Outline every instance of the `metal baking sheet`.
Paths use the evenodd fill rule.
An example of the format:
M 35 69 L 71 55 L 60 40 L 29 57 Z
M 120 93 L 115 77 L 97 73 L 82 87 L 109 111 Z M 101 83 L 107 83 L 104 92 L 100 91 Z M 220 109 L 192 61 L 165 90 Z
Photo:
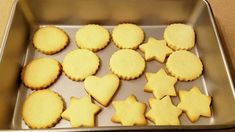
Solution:
M 233 127 L 235 124 L 235 117 L 230 115 L 235 115 L 235 100 L 233 80 L 221 45 L 210 8 L 207 2 L 202 0 L 151 0 L 147 1 L 141 0 L 89 0 L 85 1 L 81 0 L 55 0 L 22 0 L 16 2 L 13 8 L 0 53 L 0 82 L 1 98 L 5 101 L 0 103 L 7 110 L 0 112 L 0 128 L 5 129 L 24 130 L 28 128 L 23 121 L 21 115 L 22 105 L 27 95 L 33 92 L 28 89 L 21 83 L 20 76 L 20 72 L 23 66 L 35 58 L 42 57 L 50 57 L 62 62 L 65 54 L 78 48 L 75 43 L 75 32 L 83 25 L 93 23 L 99 24 L 105 27 L 111 32 L 114 26 L 119 23 L 128 22 L 135 23 L 141 27 L 145 33 L 145 43 L 149 37 L 154 37 L 158 39 L 163 39 L 163 31 L 168 24 L 176 22 L 181 22 L 189 24 L 194 27 L 197 39 L 196 45 L 192 50 L 196 55 L 200 57 L 204 66 L 204 71 L 202 77 L 190 82 L 177 82 L 176 87 L 177 92 L 179 89 L 188 90 L 194 86 L 198 86 L 204 94 L 212 96 L 213 100 L 211 105 L 212 117 L 210 118 L 201 117 L 197 122 L 191 123 L 184 113 L 180 116 L 181 126 L 154 126 L 152 122 L 148 121 L 148 126 L 123 127 L 119 124 L 111 122 L 111 117 L 115 111 L 110 104 L 108 107 L 103 107 L 102 111 L 96 116 L 96 127 L 92 128 L 70 128 L 70 122 L 62 119 L 54 128 L 48 130 L 64 131 L 71 130 L 77 131 L 80 130 L 84 131 L 99 130 L 121 130 L 132 129 L 136 130 L 143 129 L 213 129 Z M 69 35 L 70 41 L 69 45 L 65 49 L 58 53 L 53 55 L 45 55 L 35 50 L 32 44 L 32 37 L 34 32 L 39 28 L 48 25 L 53 25 L 62 29 Z M 112 100 L 123 100 L 132 94 L 136 96 L 139 101 L 148 104 L 148 98 L 153 97 L 152 93 L 147 93 L 143 91 L 146 80 L 144 74 L 140 78 L 129 81 L 122 80 L 119 88 Z M 56 91 L 64 98 L 67 108 L 71 95 L 80 98 L 87 94 L 84 88 L 83 82 L 76 82 L 68 79 L 63 73 L 58 80 L 49 89 Z M 107 47 L 95 53 L 101 58 L 101 66 L 96 74 L 98 77 L 112 72 L 109 69 L 109 60 L 112 54 L 119 49 L 111 42 Z M 161 64 L 155 61 L 146 62 L 146 68 L 145 72 L 156 72 L 161 68 L 165 68 L 165 64 Z M 170 97 L 176 106 L 179 101 L 178 97 Z M 137 51 L 142 55 L 144 54 L 138 50 Z M 148 105 L 147 111 L 150 109 Z M 95 103 L 101 106 L 98 102 Z

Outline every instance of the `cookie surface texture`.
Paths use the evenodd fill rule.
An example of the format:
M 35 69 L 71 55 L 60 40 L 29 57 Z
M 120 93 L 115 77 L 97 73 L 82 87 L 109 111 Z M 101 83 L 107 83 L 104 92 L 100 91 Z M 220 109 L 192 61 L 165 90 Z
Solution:
M 192 26 L 184 24 L 177 23 L 179 24 L 172 24 L 166 27 L 165 31 L 164 32 L 164 38 L 166 41 L 169 47 L 170 47 L 175 50 L 188 50 L 194 47 L 195 43 L 195 33 Z
M 105 106 L 107 106 L 110 101 L 117 90 L 119 85 L 119 79 L 116 75 L 112 74 L 108 74 L 102 77 L 92 76 L 87 77 L 84 82 L 85 90 L 94 98 L 100 103 Z
M 36 90 L 44 89 L 46 88 L 55 82 L 59 76 L 61 72 L 61 66 L 59 62 L 54 59 L 48 58 L 37 58 L 28 63 L 23 69 L 21 74 L 21 78 L 25 86 L 26 86 L 31 89 Z
M 89 25 L 84 26 L 79 29 L 76 34 L 75 39 L 76 37 L 76 42 L 77 46 L 83 49 L 87 49 L 93 51 L 97 51 L 104 48 L 106 46 L 107 46 L 110 39 L 110 36 L 108 30 L 103 27 L 102 26 L 93 24 L 89 24 Z
M 169 96 L 167 96 L 160 100 L 152 98 L 149 99 L 149 104 L 151 108 L 146 114 L 146 117 L 155 123 L 155 125 L 180 125 L 180 122 L 178 118 L 181 115 L 182 111 L 182 110 L 173 105 Z
M 99 58 L 96 54 L 91 51 L 84 49 L 79 49 L 72 51 L 65 55 L 62 65 L 63 66 L 63 70 L 66 75 L 66 76 L 75 81 L 79 81 L 83 80 L 87 77 L 91 75 L 95 74 L 99 67 Z
M 142 29 L 136 25 L 132 24 L 120 24 L 114 28 L 112 32 L 112 38 L 115 44 L 118 48 L 125 49 L 135 49 L 143 42 L 144 38 L 144 33 Z
M 74 98 L 76 97 L 71 97 L 70 100 L 70 106 L 61 114 L 62 118 L 66 119 L 66 120 L 70 121 L 71 127 L 94 127 L 95 125 L 95 116 L 101 109 L 102 108 L 92 103 L 91 98 L 90 96 L 86 96 L 80 99 Z
M 211 103 L 211 97 L 209 96 L 207 96 L 201 93 L 199 89 L 197 87 L 193 87 L 190 91 L 179 90 L 179 94 L 180 102 L 177 107 L 181 109 L 185 112 L 187 116 L 190 120 L 192 122 L 194 122 L 198 120 L 200 116 L 201 115 L 205 117 L 210 117 L 211 115 L 210 105 Z
M 172 96 L 176 96 L 175 88 L 174 86 L 177 81 L 178 80 L 174 77 L 167 75 L 167 73 L 162 69 L 161 69 L 156 73 L 146 73 L 147 82 L 145 86 L 144 87 L 144 91 L 147 92 L 152 92 L 157 99 L 161 99 L 163 97 L 167 95 Z
M 53 26 L 46 26 L 48 27 L 43 27 L 36 31 L 36 32 L 33 37 L 33 44 L 37 50 L 38 49 L 41 52 L 45 54 L 54 54 L 60 51 L 66 47 L 68 45 L 69 41 L 68 35 L 61 29 L 58 28 Z
M 63 101 L 61 97 L 56 93 L 50 90 L 40 90 L 32 93 L 27 97 L 23 105 L 22 115 L 23 119 L 27 125 L 28 126 L 31 128 L 36 129 L 40 129 L 53 127 L 56 123 L 58 123 L 61 118 L 61 114 L 63 111 L 64 106 L 63 105 Z
M 145 114 L 146 106 L 144 103 L 141 103 L 137 101 L 135 96 L 132 95 L 123 101 L 114 101 L 112 102 L 112 106 L 113 106 L 115 110 L 115 114 L 112 116 L 111 120 L 114 122 L 120 123 L 124 126 L 144 125 L 148 124 L 147 123 L 147 122 L 144 115 Z
M 137 52 L 133 50 L 129 49 L 123 49 L 117 51 L 111 56 L 109 65 L 112 72 L 122 79 L 129 80 L 134 79 L 138 77 L 144 72 L 145 66 L 145 62 L 141 55 Z
M 166 65 L 167 70 L 171 73 L 171 75 L 175 76 L 177 78 L 182 81 L 189 81 L 193 80 L 197 78 L 201 75 L 203 70 L 203 66 L 201 61 L 197 56 L 190 52 L 189 51 L 181 50 L 182 51 L 177 51 L 171 54 L 167 60 Z
M 166 56 L 170 55 L 173 52 L 172 49 L 168 48 L 166 44 L 166 41 L 164 40 L 157 40 L 151 37 L 148 40 L 148 42 L 139 46 L 139 49 L 143 52 L 145 53 L 145 60 L 150 61 L 148 60 L 152 60 L 154 59 L 162 63 L 165 61 Z

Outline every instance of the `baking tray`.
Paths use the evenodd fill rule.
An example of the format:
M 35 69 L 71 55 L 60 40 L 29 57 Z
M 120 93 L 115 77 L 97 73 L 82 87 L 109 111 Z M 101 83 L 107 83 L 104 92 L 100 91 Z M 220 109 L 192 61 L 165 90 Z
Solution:
M 145 31 L 145 43 L 148 37 L 154 37 L 158 39 L 163 39 L 163 32 L 165 27 L 170 23 L 181 22 L 189 24 L 194 27 L 196 34 L 196 45 L 191 51 L 201 58 L 204 66 L 204 71 L 202 76 L 194 81 L 188 82 L 177 82 L 176 86 L 176 92 L 180 89 L 187 90 L 194 86 L 199 87 L 202 92 L 213 97 L 212 106 L 212 118 L 207 118 L 201 117 L 197 122 L 191 123 L 184 113 L 180 118 L 181 126 L 155 126 L 149 121 L 148 126 L 123 127 L 116 123 L 112 123 L 110 119 L 114 111 L 111 105 L 105 108 L 97 115 L 95 128 L 70 128 L 69 122 L 62 119 L 51 131 L 67 131 L 118 130 L 148 130 L 153 129 L 157 130 L 174 129 L 220 129 L 231 128 L 235 126 L 235 101 L 234 82 L 231 77 L 230 69 L 224 54 L 209 4 L 204 0 L 106 0 L 21 0 L 15 2 L 12 8 L 9 20 L 5 32 L 4 37 L 0 51 L 0 126 L 1 130 L 27 130 L 28 128 L 22 120 L 21 114 L 22 104 L 28 94 L 32 92 L 21 83 L 20 74 L 22 67 L 34 58 L 43 57 L 50 57 L 62 62 L 65 54 L 72 50 L 77 49 L 74 38 L 77 30 L 83 25 L 93 23 L 104 25 L 110 32 L 117 23 L 129 22 L 137 24 Z M 39 28 L 48 25 L 54 25 L 63 29 L 70 36 L 70 44 L 62 51 L 54 55 L 45 55 L 35 50 L 32 44 L 32 39 L 33 33 Z M 112 100 L 123 100 L 131 94 L 136 95 L 137 99 L 141 102 L 147 103 L 148 98 L 154 96 L 150 93 L 143 92 L 143 88 L 146 81 L 144 74 L 140 78 L 130 81 L 122 81 L 119 89 Z M 63 73 L 58 81 L 49 88 L 59 93 L 64 99 L 67 107 L 69 104 L 69 97 L 74 96 L 79 98 L 86 95 L 83 82 L 76 82 L 68 79 Z M 96 53 L 101 59 L 101 66 L 96 75 L 101 76 L 111 72 L 108 67 L 110 57 L 117 49 L 112 42 L 104 49 Z M 161 64 L 155 61 L 151 61 L 147 63 L 146 72 L 156 72 L 161 68 L 165 68 L 165 64 Z M 178 97 L 172 97 L 173 104 L 177 105 L 179 101 Z

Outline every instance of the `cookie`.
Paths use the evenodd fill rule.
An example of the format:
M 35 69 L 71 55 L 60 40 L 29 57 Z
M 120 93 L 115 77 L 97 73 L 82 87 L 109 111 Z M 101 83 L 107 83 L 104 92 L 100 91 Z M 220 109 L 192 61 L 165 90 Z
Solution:
M 144 89 L 145 92 L 152 92 L 157 99 L 161 99 L 163 97 L 167 95 L 172 96 L 176 96 L 175 88 L 174 86 L 177 81 L 178 80 L 174 77 L 167 75 L 167 73 L 162 69 L 161 69 L 156 73 L 146 73 L 146 78 L 148 82 L 145 84 Z
M 178 51 L 177 51 L 171 54 L 167 60 L 166 65 L 167 70 L 171 73 L 171 75 L 175 76 L 177 78 L 181 81 L 189 81 L 193 80 L 197 78 L 201 75 L 203 70 L 203 66 L 201 61 L 197 56 L 192 53 L 188 51 L 182 50 Z
M 45 54 L 50 54 L 48 55 L 54 54 L 62 50 L 69 44 L 69 40 L 68 36 L 63 30 L 53 26 L 46 26 L 48 27 L 43 27 L 36 31 L 36 32 L 33 37 L 33 44 L 36 49 L 41 52 Z
M 100 78 L 100 77 L 93 76 L 89 76 L 85 79 L 84 83 L 85 89 L 87 92 L 89 94 L 94 98 L 100 103 L 105 106 L 107 106 L 109 102 L 110 101 L 117 90 L 119 85 L 119 79 L 116 75 L 112 74 L 108 74 L 104 76 Z
M 144 38 L 144 33 L 142 29 L 136 25 L 132 24 L 120 24 L 114 28 L 112 32 L 112 38 L 115 44 L 118 48 L 125 49 L 135 49 L 143 42 Z
M 190 91 L 179 90 L 179 94 L 180 102 L 177 107 L 181 109 L 185 112 L 187 116 L 190 120 L 192 122 L 194 122 L 198 120 L 200 116 L 200 115 L 206 117 L 211 117 L 211 109 L 210 111 L 211 97 L 209 96 L 207 96 L 201 93 L 199 89 L 197 87 L 193 87 Z
M 151 108 L 146 114 L 146 116 L 147 118 L 155 123 L 155 125 L 180 125 L 180 122 L 178 118 L 181 115 L 182 111 L 182 110 L 173 105 L 169 96 L 166 96 L 160 100 L 152 98 L 149 99 L 149 104 Z
M 84 80 L 85 78 L 91 75 L 95 74 L 99 67 L 99 58 L 96 54 L 91 51 L 84 49 L 78 49 L 73 51 L 72 51 L 66 54 L 66 56 L 65 56 L 62 64 L 63 68 L 63 70 L 66 76 L 70 78 L 71 80 L 78 81 Z
M 71 127 L 82 127 L 80 126 L 89 127 L 94 127 L 95 125 L 95 115 L 102 109 L 99 106 L 92 103 L 91 98 L 90 96 L 86 96 L 80 99 L 74 98 L 76 97 L 71 97 L 70 100 L 70 106 L 61 114 L 62 118 L 67 120 L 70 121 Z
M 115 74 L 122 79 L 127 80 L 129 80 L 137 78 L 144 72 L 145 66 L 145 62 L 141 55 L 137 52 L 133 50 L 129 49 L 124 49 L 116 51 L 112 56 L 111 56 L 109 64 L 111 71 Z
M 164 32 L 164 38 L 166 41 L 169 47 L 175 50 L 188 50 L 194 47 L 195 41 L 195 33 L 192 26 L 184 24 L 176 23 L 178 24 L 172 24 L 166 27 L 165 31 Z
M 64 106 L 62 98 L 56 93 L 50 90 L 40 90 L 32 93 L 27 97 L 23 105 L 22 113 L 22 117 L 28 127 L 35 129 L 41 129 L 53 127 L 54 125 L 58 123 L 61 118 L 61 113 L 63 112 Z
M 146 110 L 146 105 L 137 101 L 135 96 L 133 94 L 123 101 L 114 101 L 112 102 L 112 106 L 113 106 L 115 110 L 115 114 L 112 116 L 111 121 L 115 122 L 120 123 L 124 126 L 144 125 L 147 125 L 147 122 L 144 115 Z
M 55 82 L 58 78 L 61 72 L 61 66 L 59 62 L 53 59 L 49 58 L 37 58 L 28 63 L 23 69 L 21 75 L 22 82 L 23 82 L 25 86 L 33 90 L 37 90 L 44 89 L 48 87 Z
M 145 53 L 145 60 L 150 61 L 148 60 L 152 60 L 154 59 L 162 63 L 165 61 L 166 56 L 170 55 L 173 52 L 172 49 L 168 48 L 166 44 L 166 41 L 164 40 L 157 40 L 151 37 L 148 40 L 148 42 L 139 46 L 139 49 L 143 52 Z
M 75 37 L 77 46 L 83 49 L 87 49 L 93 51 L 97 51 L 104 48 L 106 46 L 107 46 L 110 39 L 110 36 L 108 30 L 103 27 L 99 25 L 91 24 L 84 26 L 80 28 L 77 32 Z

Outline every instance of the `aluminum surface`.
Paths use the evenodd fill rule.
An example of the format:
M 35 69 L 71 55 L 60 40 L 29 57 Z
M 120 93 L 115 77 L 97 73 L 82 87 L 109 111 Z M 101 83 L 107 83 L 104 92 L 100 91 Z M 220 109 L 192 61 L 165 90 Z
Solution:
M 28 128 L 22 120 L 21 113 L 22 105 L 27 95 L 32 91 L 24 87 L 20 79 L 20 70 L 26 63 L 35 58 L 42 57 L 52 57 L 62 62 L 64 55 L 70 51 L 77 49 L 75 42 L 75 33 L 82 25 L 90 23 L 97 23 L 103 25 L 111 32 L 114 26 L 119 23 L 126 22 L 132 22 L 141 26 L 145 33 L 145 43 L 148 37 L 154 37 L 158 39 L 163 39 L 163 32 L 166 25 L 175 22 L 182 22 L 190 24 L 194 27 L 197 37 L 196 47 L 191 51 L 200 57 L 204 66 L 203 76 L 191 82 L 177 82 L 176 87 L 176 92 L 180 89 L 187 90 L 194 86 L 198 86 L 203 93 L 212 96 L 212 118 L 207 118 L 201 117 L 197 122 L 191 123 L 184 113 L 180 118 L 182 126 L 155 126 L 149 121 L 150 126 L 138 127 L 122 127 L 118 124 L 110 121 L 112 115 L 114 111 L 111 105 L 105 108 L 98 114 L 95 128 L 69 129 L 70 125 L 68 121 L 62 120 L 51 130 L 59 131 L 70 130 L 78 131 L 76 130 L 89 131 L 94 130 L 145 129 L 212 129 L 232 127 L 235 126 L 235 110 L 235 98 L 233 81 L 231 77 L 227 62 L 223 51 L 209 6 L 206 1 L 198 0 L 151 0 L 147 1 L 143 0 L 85 0 L 87 1 L 79 0 L 22 0 L 16 3 L 12 10 L 12 17 L 9 21 L 9 27 L 5 35 L 5 41 L 3 41 L 3 46 L 0 52 L 0 85 L 0 103 L 2 107 L 0 114 L 0 128 L 5 129 L 12 129 L 19 130 Z M 70 42 L 69 46 L 60 52 L 54 55 L 45 55 L 35 50 L 32 44 L 32 36 L 36 29 L 46 25 L 54 25 L 63 29 L 70 36 Z M 146 81 L 144 74 L 140 78 L 130 81 L 126 81 L 122 80 L 119 89 L 112 100 L 119 100 L 124 99 L 133 93 L 140 102 L 145 102 L 148 106 L 147 99 L 154 96 L 150 93 L 143 92 L 143 88 Z M 69 104 L 69 97 L 74 96 L 79 98 L 86 95 L 83 82 L 76 82 L 68 79 L 63 73 L 54 85 L 49 88 L 61 94 L 64 99 L 67 107 Z M 96 53 L 101 58 L 101 66 L 96 75 L 101 76 L 111 72 L 108 67 L 110 57 L 117 49 L 112 42 L 104 49 Z M 161 64 L 155 61 L 146 62 L 147 67 L 145 72 L 157 72 L 161 67 L 165 68 L 165 64 Z M 172 101 L 176 106 L 179 102 L 178 97 L 172 97 Z

